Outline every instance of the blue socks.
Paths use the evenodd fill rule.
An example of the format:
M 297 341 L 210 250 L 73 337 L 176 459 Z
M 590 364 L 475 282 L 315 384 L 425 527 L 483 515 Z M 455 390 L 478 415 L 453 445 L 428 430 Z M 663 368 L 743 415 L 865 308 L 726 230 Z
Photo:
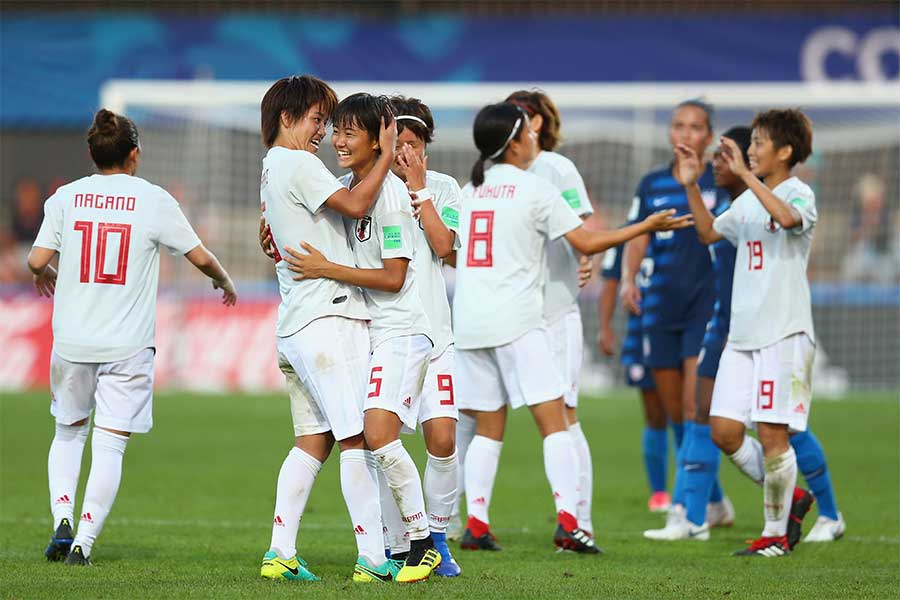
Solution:
M 670 422 L 669 424 L 673 431 L 675 440 L 676 450 L 680 449 L 683 441 L 685 430 L 685 425 L 682 423 L 674 423 Z
M 835 520 L 839 518 L 833 489 L 827 464 L 822 446 L 812 432 L 808 430 L 794 434 L 790 438 L 790 442 L 796 454 L 798 466 L 815 497 L 818 504 L 819 515 Z
M 676 457 L 676 472 L 675 483 L 672 496 L 672 504 L 685 504 L 684 490 L 685 486 L 684 466 L 685 462 L 685 456 L 692 441 L 692 430 L 695 424 L 691 421 L 685 421 L 683 425 L 679 424 L 671 424 L 675 433 L 675 438 L 677 450 Z
M 717 480 L 721 454 L 719 449 L 713 442 L 709 425 L 692 423 L 689 429 L 689 439 L 686 443 L 687 451 L 684 457 L 684 466 L 680 474 L 684 480 L 684 497 L 688 520 L 695 525 L 702 525 L 706 520 L 707 503 L 711 501 L 715 503 L 722 500 L 722 492 Z
M 668 442 L 666 429 L 655 429 L 645 426 L 642 438 L 642 450 L 645 468 L 651 492 L 666 491 L 667 477 Z

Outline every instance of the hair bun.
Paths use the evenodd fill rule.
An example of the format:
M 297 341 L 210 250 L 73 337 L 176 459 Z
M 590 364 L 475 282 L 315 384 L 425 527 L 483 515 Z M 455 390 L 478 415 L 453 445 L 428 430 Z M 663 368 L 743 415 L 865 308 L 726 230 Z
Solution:
M 95 116 L 94 125 L 99 132 L 105 135 L 114 134 L 118 127 L 118 120 L 116 114 L 105 108 L 98 111 Z

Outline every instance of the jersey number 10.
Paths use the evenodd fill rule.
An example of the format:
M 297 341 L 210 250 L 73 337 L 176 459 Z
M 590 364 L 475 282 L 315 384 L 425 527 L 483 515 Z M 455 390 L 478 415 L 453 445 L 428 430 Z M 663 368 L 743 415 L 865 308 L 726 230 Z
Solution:
M 131 224 L 107 223 L 97 223 L 97 243 L 95 252 L 94 283 L 123 285 L 126 283 L 127 265 L 130 244 Z M 92 246 L 94 223 L 89 221 L 75 221 L 74 230 L 82 232 L 82 244 L 80 266 L 80 283 L 90 283 Z M 108 273 L 104 271 L 109 233 L 118 233 L 120 237 L 115 273 Z

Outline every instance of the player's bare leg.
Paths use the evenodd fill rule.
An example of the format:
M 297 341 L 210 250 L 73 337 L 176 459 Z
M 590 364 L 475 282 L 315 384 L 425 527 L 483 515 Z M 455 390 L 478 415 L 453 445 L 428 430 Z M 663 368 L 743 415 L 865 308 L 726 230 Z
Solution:
M 529 406 L 543 440 L 545 472 L 553 493 L 558 523 L 554 538 L 555 545 L 560 549 L 586 553 L 600 553 L 590 535 L 579 527 L 576 516 L 578 497 L 577 451 L 573 437 L 568 427 L 563 399 L 558 399 Z
M 464 465 L 467 509 L 468 516 L 466 530 L 461 541 L 461 548 L 473 550 L 489 550 L 496 551 L 501 549 L 489 528 L 489 508 L 500 455 L 507 417 L 507 406 L 493 412 L 481 411 L 464 411 L 474 417 L 476 426 L 475 434 L 469 446 Z
M 436 548 L 442 554 L 442 561 L 435 573 L 441 576 L 458 576 L 461 572 L 446 543 L 446 533 L 456 499 L 459 467 L 456 450 L 456 428 L 457 420 L 449 417 L 437 417 L 423 422 L 422 427 L 428 456 L 424 475 L 423 486 L 430 531 Z
M 48 459 L 48 473 L 51 509 L 53 517 L 54 531 L 45 553 L 48 560 L 57 561 L 66 559 L 74 539 L 73 527 L 74 523 L 74 506 L 80 473 L 83 451 L 89 432 L 89 419 L 85 418 L 69 424 L 56 423 L 54 438 L 50 448 Z

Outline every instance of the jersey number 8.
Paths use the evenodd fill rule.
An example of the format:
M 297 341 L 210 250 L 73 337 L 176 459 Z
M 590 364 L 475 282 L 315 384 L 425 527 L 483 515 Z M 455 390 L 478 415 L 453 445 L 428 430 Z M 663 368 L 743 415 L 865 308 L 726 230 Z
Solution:
M 492 267 L 492 253 L 493 231 L 494 211 L 473 211 L 471 215 L 467 253 L 467 267 Z

